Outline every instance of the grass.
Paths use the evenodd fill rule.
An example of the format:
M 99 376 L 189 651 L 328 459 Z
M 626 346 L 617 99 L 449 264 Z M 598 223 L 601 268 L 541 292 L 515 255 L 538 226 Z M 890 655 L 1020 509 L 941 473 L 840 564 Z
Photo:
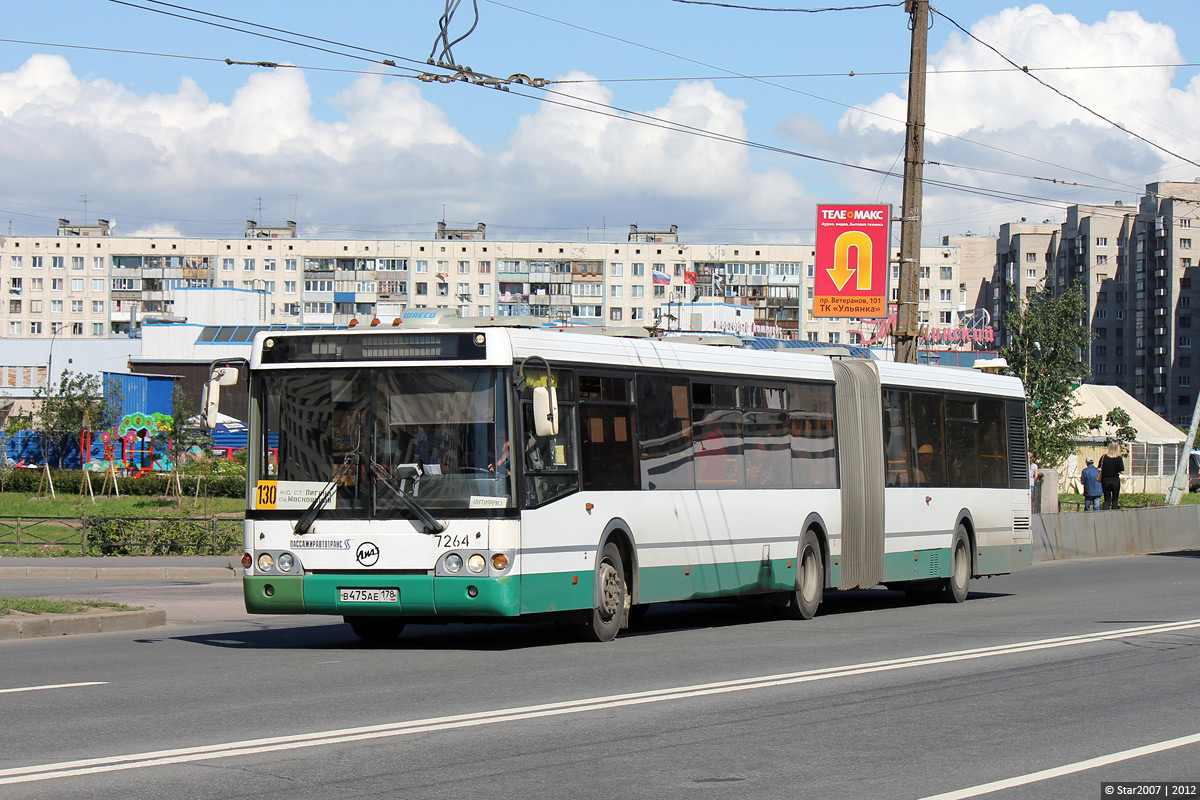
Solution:
M 99 601 L 54 600 L 35 598 L 19 598 L 0 596 L 0 617 L 19 613 L 34 615 L 62 615 L 86 613 L 91 610 L 100 609 L 108 611 L 132 611 L 140 609 L 118 603 Z
M 136 517 L 198 516 L 240 514 L 245 511 L 245 498 L 201 497 L 197 505 L 190 496 L 184 498 L 181 505 L 178 499 L 157 496 L 97 496 L 94 504 L 89 497 L 82 498 L 74 494 L 58 493 L 55 499 L 47 494 L 41 497 L 34 493 L 14 492 L 0 492 L 0 517 L 79 517 L 83 516 Z
M 241 519 L 245 510 L 245 498 L 201 497 L 198 505 L 185 496 L 181 505 L 177 499 L 158 496 L 98 496 L 95 503 L 76 495 L 59 493 L 56 499 L 46 495 L 40 497 L 33 492 L 0 492 L 0 557 L 45 557 L 82 555 L 80 527 L 82 517 L 96 518 L 103 517 L 130 519 L 163 518 L 206 519 L 215 515 L 230 520 Z M 20 517 L 22 544 L 16 544 L 16 521 Z

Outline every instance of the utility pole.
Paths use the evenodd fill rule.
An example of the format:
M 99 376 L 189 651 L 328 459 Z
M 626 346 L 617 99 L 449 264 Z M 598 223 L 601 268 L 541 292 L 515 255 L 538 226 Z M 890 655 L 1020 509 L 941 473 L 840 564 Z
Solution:
M 928 0 L 906 0 L 905 9 L 909 14 L 912 34 L 902 197 L 898 322 L 895 334 L 896 345 L 895 358 L 897 362 L 916 363 L 918 359 L 919 314 L 918 309 L 921 241 L 923 153 L 927 52 Z

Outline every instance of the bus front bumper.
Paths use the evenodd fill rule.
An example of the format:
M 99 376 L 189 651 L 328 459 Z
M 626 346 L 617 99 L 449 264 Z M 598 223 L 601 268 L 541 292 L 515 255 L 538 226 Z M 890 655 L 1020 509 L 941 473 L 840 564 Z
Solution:
M 323 614 L 343 616 L 456 617 L 514 617 L 520 613 L 520 576 L 491 577 L 483 576 L 442 576 L 358 573 L 354 574 L 285 576 L 244 576 L 243 591 L 247 612 L 254 614 Z M 398 597 L 397 602 L 343 602 L 342 589 L 396 589 Z

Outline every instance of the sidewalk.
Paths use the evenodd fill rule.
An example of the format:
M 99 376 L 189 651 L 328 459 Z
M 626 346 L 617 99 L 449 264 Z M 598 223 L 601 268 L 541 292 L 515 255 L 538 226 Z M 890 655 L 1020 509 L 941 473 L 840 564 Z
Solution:
M 130 556 L 108 557 L 0 557 L 0 579 L 26 578 L 71 579 L 189 578 L 194 579 L 241 579 L 242 571 L 238 555 L 220 556 Z
M 92 557 L 0 557 L 0 579 L 81 580 L 80 590 L 68 594 L 81 594 L 92 600 L 95 590 L 86 587 L 94 580 L 177 579 L 213 582 L 230 587 L 230 592 L 220 591 L 221 599 L 215 606 L 204 583 L 189 589 L 179 586 L 114 589 L 104 590 L 114 601 L 133 606 L 144 606 L 142 610 L 59 615 L 18 616 L 10 615 L 0 619 L 0 641 L 77 634 L 138 630 L 163 626 L 169 618 L 184 619 L 208 616 L 211 611 L 232 615 L 244 614 L 240 591 L 230 579 L 241 579 L 243 570 L 236 556 Z M 203 598 L 192 597 L 194 591 L 208 592 Z

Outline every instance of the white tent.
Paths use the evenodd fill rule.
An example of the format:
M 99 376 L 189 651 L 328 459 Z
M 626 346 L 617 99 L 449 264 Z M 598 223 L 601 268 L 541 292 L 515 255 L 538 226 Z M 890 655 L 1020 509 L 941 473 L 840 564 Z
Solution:
M 1113 408 L 1122 408 L 1130 415 L 1130 424 L 1138 433 L 1124 458 L 1126 470 L 1123 474 L 1122 491 L 1166 493 L 1173 476 L 1177 460 L 1184 451 L 1185 433 L 1153 412 L 1119 387 L 1109 385 L 1083 384 L 1075 389 L 1073 396 L 1078 405 L 1074 411 L 1076 417 L 1105 417 Z M 1080 492 L 1078 477 L 1084 466 L 1086 457 L 1091 456 L 1097 460 L 1104 453 L 1106 441 L 1115 435 L 1114 427 L 1105 422 L 1099 431 L 1087 431 L 1076 440 L 1077 448 L 1059 468 L 1060 491 Z

